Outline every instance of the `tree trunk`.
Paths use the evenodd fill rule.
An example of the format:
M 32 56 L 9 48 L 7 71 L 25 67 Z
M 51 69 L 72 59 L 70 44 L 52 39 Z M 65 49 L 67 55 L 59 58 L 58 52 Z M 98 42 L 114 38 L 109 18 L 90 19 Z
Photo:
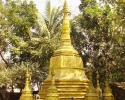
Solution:
M 8 68 L 8 63 L 4 58 L 1 51 L 0 50 L 0 55 L 2 59 L 5 63 Z

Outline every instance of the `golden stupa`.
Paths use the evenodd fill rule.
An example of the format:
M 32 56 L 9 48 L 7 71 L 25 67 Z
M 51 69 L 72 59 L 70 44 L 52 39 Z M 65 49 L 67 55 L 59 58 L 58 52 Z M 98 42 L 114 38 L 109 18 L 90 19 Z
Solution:
M 99 100 L 101 100 L 102 96 L 102 91 L 100 87 L 99 80 L 99 74 L 97 70 L 97 75 L 96 79 L 97 81 L 96 92 L 99 98 Z
M 34 100 L 33 97 L 32 90 L 30 88 L 30 75 L 27 69 L 26 74 L 26 80 L 24 89 L 22 91 L 22 95 L 21 95 L 19 100 Z
M 62 25 L 60 46 L 54 53 L 50 60 L 49 74 L 47 78 L 45 80 L 43 84 L 42 88 L 39 92 L 40 98 L 40 100 L 45 99 L 46 93 L 47 95 L 47 90 L 51 83 L 51 71 L 53 66 L 55 73 L 55 84 L 58 90 L 59 98 L 62 100 L 68 100 L 72 98 L 74 98 L 76 100 L 83 100 L 86 93 L 86 89 L 88 85 L 88 80 L 85 74 L 82 60 L 78 53 L 73 47 L 71 43 L 70 34 L 70 27 L 69 23 L 68 14 L 70 13 L 66 1 L 64 2 L 63 11 L 64 15 Z
M 113 96 L 111 88 L 109 86 L 109 78 L 108 80 L 109 76 L 107 71 L 106 74 L 106 84 L 103 95 L 103 100 L 115 100 L 114 96 Z
M 45 100 L 61 100 L 59 98 L 58 91 L 55 85 L 54 74 L 55 76 L 54 71 L 55 70 L 52 70 L 51 75 L 51 84 L 47 91 L 47 96 L 46 94 Z
M 99 100 L 99 97 L 96 91 L 96 90 L 93 85 L 92 78 L 92 71 L 90 69 L 89 74 L 89 87 L 87 88 L 87 92 L 85 96 L 85 99 L 83 100 Z

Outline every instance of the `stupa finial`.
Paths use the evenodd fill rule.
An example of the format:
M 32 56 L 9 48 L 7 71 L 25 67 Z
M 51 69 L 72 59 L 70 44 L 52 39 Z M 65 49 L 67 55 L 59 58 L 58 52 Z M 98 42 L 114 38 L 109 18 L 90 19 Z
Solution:
M 62 11 L 64 14 L 63 19 L 62 28 L 61 33 L 62 31 L 61 39 L 61 43 L 62 45 L 66 43 L 64 42 L 69 42 L 67 43 L 71 44 L 70 41 L 71 43 L 70 34 L 70 28 L 68 14 L 70 13 L 67 2 L 65 1 L 67 0 L 65 0 L 63 8 L 63 11 Z
M 106 84 L 103 95 L 104 100 L 114 100 L 114 95 L 113 97 L 112 91 L 109 85 L 109 78 L 108 80 L 109 75 L 108 71 L 106 71 L 106 75 L 105 78 L 106 76 L 106 81 L 105 86 Z
M 108 71 L 106 71 L 106 77 L 105 75 L 106 79 L 106 86 L 108 86 L 109 85 L 109 81 L 108 76 L 109 78 Z
M 45 98 L 45 100 L 61 100 L 59 99 L 58 90 L 55 85 L 54 74 L 55 76 L 54 71 L 53 67 L 52 66 L 51 73 L 51 83 L 49 88 L 48 89 L 47 94 Z
M 25 86 L 23 90 L 22 91 L 22 95 L 21 95 L 19 100 L 33 100 L 32 90 L 30 88 L 30 74 L 28 69 L 28 65 L 27 67 L 25 77 L 26 78 L 25 81 Z
M 26 73 L 25 78 L 26 76 L 25 88 L 29 88 L 30 80 L 30 75 L 28 70 L 27 68 Z
M 102 98 L 102 91 L 100 87 L 99 80 L 99 74 L 97 70 L 97 74 L 96 78 L 97 82 L 96 91 L 99 98 L 99 100 Z
M 51 85 L 55 85 L 54 74 L 55 76 L 54 72 L 54 68 L 52 66 L 51 75 Z
M 92 82 L 92 69 L 90 69 L 89 74 L 89 78 L 91 84 Z
M 99 74 L 97 70 L 97 76 L 96 77 L 97 83 L 97 87 L 100 88 L 99 81 Z
M 89 86 L 86 93 L 85 98 L 85 100 L 98 100 L 98 96 L 95 89 L 93 85 L 92 78 L 92 69 L 90 67 L 89 76 Z M 89 66 L 94 66 L 92 64 Z
M 97 89 L 100 89 L 99 78 L 99 74 L 97 70 L 97 77 L 96 75 L 97 85 Z
M 63 13 L 70 13 L 70 11 L 67 3 L 66 0 L 64 0 Z

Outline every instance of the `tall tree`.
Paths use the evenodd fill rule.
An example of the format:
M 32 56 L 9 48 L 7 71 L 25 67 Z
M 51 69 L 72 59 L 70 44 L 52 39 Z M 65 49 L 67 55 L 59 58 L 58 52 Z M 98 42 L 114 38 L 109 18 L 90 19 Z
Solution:
M 56 36 L 60 34 L 61 26 L 61 18 L 62 20 L 61 14 L 62 16 L 61 12 L 61 8 L 60 7 L 56 8 L 55 8 L 51 6 L 51 2 L 49 0 L 46 2 L 45 11 L 44 17 L 46 24 L 46 25 L 50 35 L 49 37 L 51 38 L 55 38 Z
M 30 71 L 31 69 L 33 74 L 32 77 L 32 82 L 43 83 L 39 81 L 43 81 L 47 74 L 49 64 L 49 60 L 52 55 L 54 50 L 56 49 L 59 44 L 60 30 L 59 30 L 61 26 L 61 17 L 60 19 L 61 12 L 60 8 L 55 8 L 51 7 L 51 5 L 49 1 L 48 0 L 47 5 L 50 5 L 45 7 L 49 7 L 44 11 L 46 12 L 45 16 L 42 16 L 38 11 L 36 8 L 35 4 L 32 1 L 28 2 L 26 0 L 20 1 L 21 0 L 16 0 L 10 1 L 12 0 L 6 0 L 6 2 L 0 4 L 4 5 L 4 10 L 6 11 L 4 19 L 7 23 L 7 27 L 4 29 L 7 29 L 7 32 L 4 31 L 2 36 L 4 36 L 5 37 L 0 37 L 1 38 L 4 40 L 7 40 L 7 42 L 10 46 L 11 58 L 13 64 L 11 66 L 13 68 L 9 68 L 10 66 L 7 69 L 5 69 L 9 71 L 7 72 L 11 74 L 5 77 L 7 78 L 4 79 L 8 79 L 9 83 L 15 84 L 16 83 L 15 80 L 18 79 L 18 85 L 23 86 L 23 84 L 19 84 L 25 79 L 23 78 L 24 70 L 25 68 L 20 67 L 22 61 L 28 63 L 30 63 L 31 66 Z M 50 16 L 47 16 L 47 13 L 50 13 Z M 5 47 L 2 42 L 1 46 Z M 50 6 L 51 10 L 47 10 Z M 3 69 L 2 74 L 4 71 Z M 0 80 L 2 80 L 5 78 L 3 77 L 4 78 Z M 34 65 L 35 67 L 32 67 Z M 14 74 L 13 72 L 14 70 Z
M 81 0 L 81 3 L 79 7 L 81 12 L 81 14 L 72 21 L 72 32 L 71 34 L 74 46 L 78 50 L 80 54 L 83 59 L 85 65 L 85 67 L 89 59 L 92 59 L 96 70 L 99 69 L 100 72 L 104 72 L 105 70 L 109 70 L 113 75 L 117 74 L 116 76 L 122 73 L 121 77 L 124 79 L 122 76 L 125 74 L 121 71 L 119 70 L 123 69 L 123 65 L 121 65 L 124 61 L 124 60 L 120 55 L 124 56 L 124 40 L 123 42 L 124 34 L 124 25 L 123 23 L 124 19 L 123 14 L 124 16 L 124 7 L 122 6 L 123 2 L 121 3 L 111 0 L 102 0 L 98 2 L 95 0 Z M 122 50 L 122 54 L 121 52 Z
M 8 15 L 7 18 L 8 19 L 11 31 L 10 34 L 8 34 L 10 42 L 11 42 L 12 46 L 11 52 L 12 54 L 13 60 L 18 62 L 19 61 L 30 61 L 34 62 L 38 61 L 40 64 L 40 66 L 46 66 L 47 62 L 48 64 L 49 59 L 52 54 L 54 49 L 56 49 L 56 44 L 58 44 L 60 31 L 59 30 L 61 25 L 60 20 L 61 22 L 60 14 L 61 16 L 61 11 L 58 7 L 57 9 L 52 7 L 50 3 L 50 1 L 47 1 L 46 11 L 45 12 L 45 16 L 42 16 L 37 10 L 34 3 L 31 1 L 28 3 L 26 0 L 18 2 L 12 1 L 7 4 Z
M 8 42 L 6 33 L 7 35 L 8 32 L 8 28 L 7 30 L 8 26 L 8 23 L 6 19 L 6 15 L 7 11 L 5 10 L 5 6 L 1 0 L 0 3 L 0 56 L 5 63 L 7 67 L 8 65 L 8 64 L 5 58 L 4 57 L 5 52 L 6 53 L 8 49 L 8 44 L 9 46 Z

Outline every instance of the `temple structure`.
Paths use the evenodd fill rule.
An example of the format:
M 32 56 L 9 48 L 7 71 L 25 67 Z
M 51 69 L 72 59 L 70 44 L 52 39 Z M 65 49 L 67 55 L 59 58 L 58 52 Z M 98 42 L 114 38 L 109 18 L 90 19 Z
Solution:
M 27 69 L 26 74 L 25 86 L 24 89 L 23 88 L 22 93 L 19 100 L 34 100 L 33 97 L 32 90 L 30 88 L 30 75 Z
M 100 87 L 99 80 L 99 74 L 97 70 L 97 77 L 96 78 L 97 82 L 96 91 L 99 98 L 99 100 L 101 100 L 102 96 L 102 91 Z
M 87 88 L 87 92 L 85 96 L 85 99 L 83 100 L 100 100 L 99 97 L 99 96 L 96 91 L 96 90 L 93 85 L 92 78 L 92 71 L 90 69 L 89 74 L 89 78 L 90 82 L 89 83 L 89 87 Z
M 57 88 L 58 92 L 58 93 L 60 100 L 71 100 L 69 99 L 74 98 L 76 100 L 83 100 L 86 93 L 86 89 L 88 86 L 88 82 L 89 82 L 85 74 L 83 63 L 81 58 L 78 53 L 73 47 L 71 43 L 70 34 L 70 27 L 69 23 L 68 14 L 70 13 L 66 1 L 64 3 L 63 9 L 63 13 L 64 13 L 62 25 L 61 36 L 60 46 L 54 53 L 50 60 L 49 73 L 48 77 L 46 78 L 44 82 L 41 90 L 39 91 L 40 99 L 41 100 L 45 99 L 45 98 L 47 94 L 47 90 L 48 88 L 51 84 L 51 72 L 52 68 L 54 68 L 55 74 L 55 84 Z
M 47 96 L 46 94 L 45 100 L 61 100 L 59 98 L 58 91 L 55 85 L 54 74 L 55 76 L 54 71 L 52 68 L 51 75 L 51 84 L 47 91 Z
M 115 100 L 113 95 L 112 92 L 112 91 L 109 85 L 109 76 L 107 71 L 106 74 L 106 83 L 103 95 L 103 100 Z

